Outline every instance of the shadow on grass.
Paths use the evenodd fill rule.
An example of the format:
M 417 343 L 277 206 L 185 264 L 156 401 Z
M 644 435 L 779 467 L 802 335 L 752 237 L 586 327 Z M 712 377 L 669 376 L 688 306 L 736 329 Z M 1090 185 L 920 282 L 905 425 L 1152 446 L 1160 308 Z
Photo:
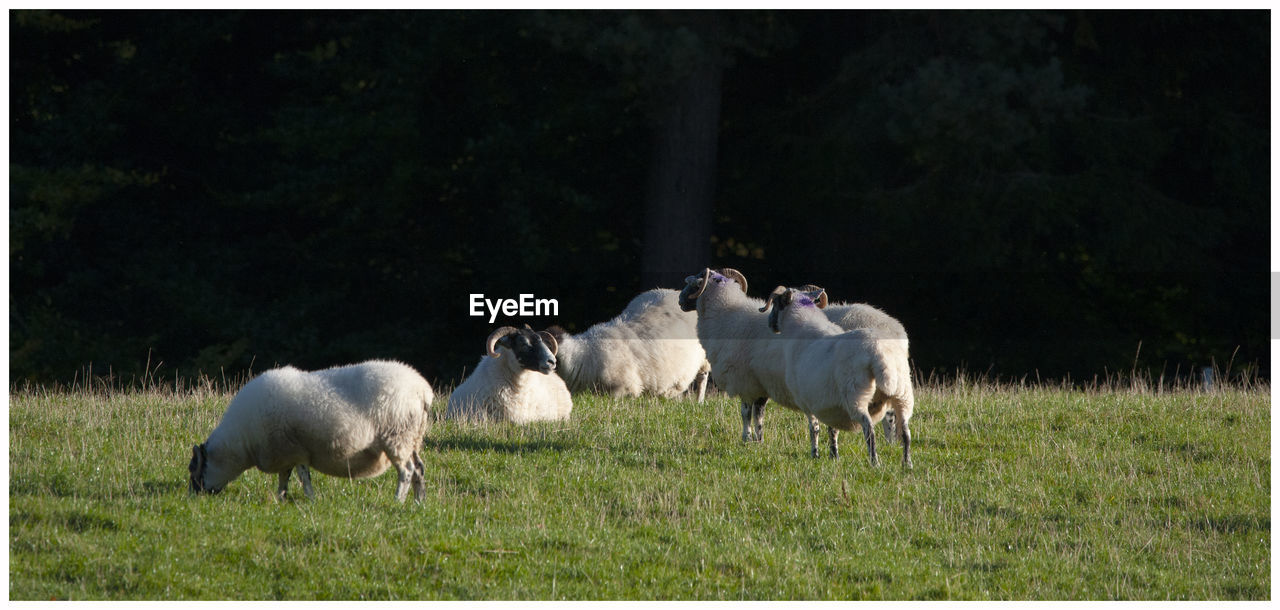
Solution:
M 142 495 L 152 497 L 168 496 L 180 493 L 184 495 L 188 493 L 188 481 L 184 480 L 180 481 L 170 480 L 164 481 L 143 481 L 141 485 L 142 491 Z
M 440 451 L 449 451 L 453 450 L 475 452 L 482 452 L 489 451 L 510 454 L 526 454 L 544 452 L 561 452 L 578 447 L 574 444 L 561 441 L 556 441 L 536 439 L 530 440 L 499 440 L 484 438 L 451 438 L 445 439 L 427 440 L 424 444 L 425 448 Z

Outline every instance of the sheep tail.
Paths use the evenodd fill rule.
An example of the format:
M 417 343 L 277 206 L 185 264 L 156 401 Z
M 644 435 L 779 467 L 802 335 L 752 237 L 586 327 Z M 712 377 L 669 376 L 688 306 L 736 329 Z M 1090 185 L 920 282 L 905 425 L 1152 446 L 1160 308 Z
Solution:
M 891 396 L 897 396 L 899 393 L 899 388 L 900 380 L 896 369 L 889 361 L 883 353 L 878 353 L 873 363 L 873 371 L 876 383 L 882 393 Z

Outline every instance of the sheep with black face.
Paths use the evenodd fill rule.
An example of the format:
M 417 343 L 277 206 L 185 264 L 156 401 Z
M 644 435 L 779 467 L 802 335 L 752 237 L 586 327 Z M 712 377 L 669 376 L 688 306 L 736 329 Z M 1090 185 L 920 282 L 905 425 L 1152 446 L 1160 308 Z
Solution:
M 399 475 L 395 498 L 403 502 L 411 485 L 418 500 L 424 496 L 423 465 L 417 453 L 429 425 L 428 410 L 435 396 L 427 381 L 406 364 L 390 361 L 372 361 L 310 372 L 287 366 L 267 371 L 250 381 L 235 395 L 217 427 L 204 443 L 194 446 L 189 467 L 189 488 L 192 493 L 217 493 L 246 470 L 254 467 L 278 475 L 277 496 L 284 498 L 291 470 L 296 470 L 308 498 L 313 496 L 309 467 L 328 475 L 352 478 L 374 477 L 394 465 Z
M 570 394 L 562 379 L 553 373 L 556 368 L 557 343 L 550 333 L 532 331 L 527 325 L 522 329 L 506 326 L 497 329 L 486 339 L 486 352 L 472 374 L 451 393 L 446 410 L 446 418 L 474 421 L 496 420 L 522 424 L 535 421 L 568 419 L 573 408 Z

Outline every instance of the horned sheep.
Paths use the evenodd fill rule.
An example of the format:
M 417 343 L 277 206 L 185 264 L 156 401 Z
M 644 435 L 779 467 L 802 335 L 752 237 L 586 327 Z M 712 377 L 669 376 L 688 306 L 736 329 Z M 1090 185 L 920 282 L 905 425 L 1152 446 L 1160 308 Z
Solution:
M 424 497 L 424 469 L 418 451 L 429 424 L 428 411 L 434 396 L 430 385 L 413 368 L 398 362 L 377 360 L 309 372 L 287 366 L 267 371 L 249 382 L 234 396 L 220 422 L 204 443 L 194 446 L 189 467 L 189 490 L 193 493 L 217 493 L 246 470 L 255 467 L 264 472 L 278 474 L 277 498 L 284 499 L 291 470 L 295 468 L 307 497 L 314 497 L 309 468 L 335 477 L 362 478 L 377 476 L 392 464 L 398 472 L 396 499 L 403 502 L 411 484 L 418 499 Z
M 863 303 L 827 303 L 827 296 L 823 290 L 822 302 L 818 305 L 829 320 L 847 331 L 863 328 L 872 330 L 882 337 L 902 340 L 904 348 L 908 346 L 909 339 L 906 331 L 901 322 L 874 306 Z M 892 430 L 892 423 L 895 419 L 895 412 L 890 407 L 886 412 L 883 420 L 885 440 L 892 443 L 895 436 Z M 819 290 L 817 286 L 809 284 L 804 287 L 805 290 Z
M 688 276 L 679 296 L 679 303 L 682 311 L 696 311 L 698 319 L 696 332 L 711 365 L 711 374 L 717 386 L 728 394 L 738 396 L 741 402 L 742 441 L 758 441 L 762 439 L 762 418 L 765 404 L 770 399 L 787 408 L 799 410 L 791 400 L 785 381 L 785 370 L 779 353 L 764 322 L 766 318 L 758 311 L 764 302 L 747 296 L 747 280 L 739 271 L 727 268 L 716 271 L 706 268 L 701 274 Z M 816 457 L 817 451 L 815 442 L 811 450 Z
M 771 293 L 760 312 L 771 310 L 768 317 L 768 327 L 781 337 L 777 342 L 782 348 L 786 371 L 786 382 L 796 405 L 831 429 L 831 453 L 837 455 L 837 430 L 851 430 L 856 423 L 861 425 L 872 465 L 878 464 L 873 426 L 884 414 L 884 404 L 890 404 L 896 413 L 896 429 L 903 446 L 903 465 L 911 468 L 909 422 L 913 408 L 913 393 L 905 340 L 867 328 L 847 331 L 829 320 L 818 305 L 826 298 L 823 290 L 797 290 L 779 286 Z M 816 444 L 817 428 L 811 429 L 811 437 Z
M 522 424 L 537 421 L 569 419 L 573 404 L 565 382 L 552 373 L 557 365 L 557 342 L 548 332 L 534 332 L 527 326 L 523 329 L 505 326 L 493 331 L 486 340 L 486 352 L 471 375 L 451 393 L 447 404 L 446 418 L 476 421 L 495 420 Z

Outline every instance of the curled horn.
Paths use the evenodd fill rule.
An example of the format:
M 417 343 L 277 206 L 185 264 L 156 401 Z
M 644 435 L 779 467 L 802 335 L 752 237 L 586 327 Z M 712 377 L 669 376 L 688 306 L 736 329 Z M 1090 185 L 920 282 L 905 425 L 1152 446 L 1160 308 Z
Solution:
M 725 268 L 718 271 L 723 275 L 736 282 L 740 285 L 744 293 L 746 293 L 748 285 L 745 276 L 740 272 L 735 269 L 729 268 Z
M 495 350 L 496 343 L 505 336 L 519 332 L 516 328 L 509 326 L 505 326 L 497 329 L 487 338 L 486 345 L 487 354 L 491 357 L 497 358 L 499 355 Z
M 770 293 L 766 299 L 764 306 L 758 310 L 762 313 L 767 312 L 776 300 L 780 300 L 782 296 L 787 293 L 787 289 L 785 286 L 779 285 Z
M 705 290 L 710 279 L 711 270 L 708 268 L 704 268 L 704 272 L 702 277 L 700 286 L 696 292 L 690 296 L 691 299 L 698 299 Z M 693 279 L 693 276 L 689 277 Z
M 821 293 L 815 303 L 819 309 L 824 309 L 828 304 L 828 297 L 824 288 L 813 284 L 807 284 L 801 289 L 807 292 L 819 291 Z
M 545 331 L 538 331 L 538 334 L 549 349 L 553 356 L 557 354 L 558 350 L 558 345 L 557 341 L 552 333 Z

